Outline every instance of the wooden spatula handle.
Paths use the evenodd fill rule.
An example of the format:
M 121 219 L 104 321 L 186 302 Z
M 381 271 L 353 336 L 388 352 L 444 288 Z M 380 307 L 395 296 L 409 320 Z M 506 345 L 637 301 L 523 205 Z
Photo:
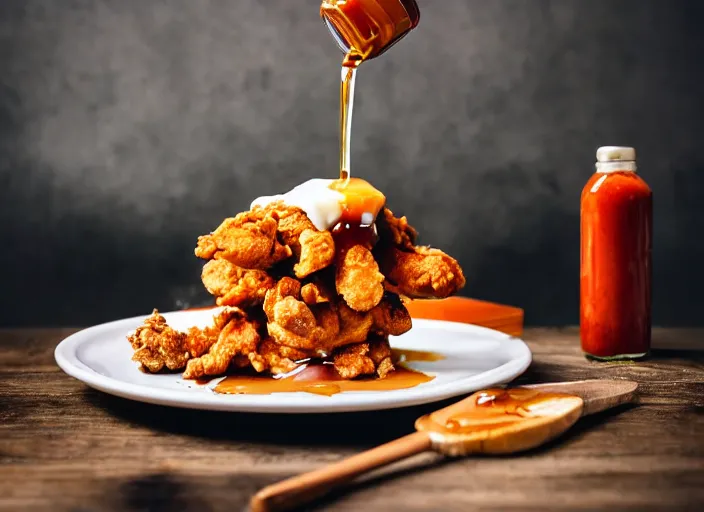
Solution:
M 431 449 L 431 443 L 427 434 L 423 432 L 417 432 L 315 471 L 300 475 L 264 488 L 253 497 L 250 503 L 252 512 L 268 512 L 281 511 L 302 505 L 322 496 L 336 487 L 368 471 Z

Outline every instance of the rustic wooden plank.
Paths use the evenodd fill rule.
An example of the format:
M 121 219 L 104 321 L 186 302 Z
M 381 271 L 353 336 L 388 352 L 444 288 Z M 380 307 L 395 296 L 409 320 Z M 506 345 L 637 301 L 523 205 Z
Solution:
M 51 370 L 56 368 L 53 355 L 54 350 L 60 341 L 79 330 L 75 328 L 63 328 L 57 329 L 46 328 L 42 329 L 0 329 L 0 372 L 9 372 L 13 373 L 23 369 L 31 369 L 35 371 L 42 369 Z
M 32 508 L 50 510 L 242 510 L 252 493 L 264 485 L 326 464 L 411 431 L 414 418 L 443 404 L 380 412 L 318 416 L 250 415 L 174 409 L 136 403 L 91 390 L 60 372 L 53 362 L 53 348 L 70 330 L 0 331 L 0 509 L 12 510 Z M 653 358 L 633 364 L 590 363 L 581 356 L 576 329 L 527 329 L 525 335 L 536 357 L 533 366 L 519 381 L 550 381 L 596 377 L 631 378 L 642 382 L 639 404 L 584 419 L 560 441 L 518 457 L 474 458 L 450 461 L 425 455 L 385 471 L 323 501 L 317 508 L 341 510 L 548 510 L 601 509 L 624 510 L 700 509 L 704 504 L 704 361 L 700 330 L 656 330 Z

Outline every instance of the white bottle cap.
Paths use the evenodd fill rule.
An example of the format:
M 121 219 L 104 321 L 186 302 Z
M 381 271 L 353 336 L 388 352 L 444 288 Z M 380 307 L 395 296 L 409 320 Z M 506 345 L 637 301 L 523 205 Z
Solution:
M 598 149 L 596 153 L 597 162 L 596 165 L 596 171 L 600 173 L 620 172 L 627 171 L 634 172 L 637 170 L 635 149 L 631 147 L 613 146 L 603 146 Z
M 597 162 L 636 161 L 636 154 L 635 149 L 631 147 L 611 146 L 603 146 L 598 149 L 596 153 Z

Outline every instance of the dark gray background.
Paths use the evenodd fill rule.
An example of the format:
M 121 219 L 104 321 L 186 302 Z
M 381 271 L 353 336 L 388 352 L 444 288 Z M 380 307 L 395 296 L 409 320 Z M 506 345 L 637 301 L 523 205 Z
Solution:
M 254 196 L 282 191 L 311 176 L 334 177 L 338 170 L 338 87 L 341 56 L 318 17 L 317 0 L 3 0 L 0 13 L 0 325 L 86 324 L 208 301 L 199 281 L 200 263 L 191 253 L 197 236 L 216 227 L 222 219 L 246 208 Z M 353 171 L 386 192 L 392 210 L 409 216 L 426 242 L 443 248 L 460 259 L 469 281 L 464 294 L 523 306 L 529 324 L 565 324 L 578 322 L 579 194 L 593 170 L 594 150 L 602 144 L 634 145 L 638 150 L 641 173 L 654 190 L 654 323 L 661 325 L 703 325 L 704 229 L 704 1 L 623 0 L 419 0 L 422 14 L 418 29 L 383 57 L 364 65 L 359 74 L 353 137 Z

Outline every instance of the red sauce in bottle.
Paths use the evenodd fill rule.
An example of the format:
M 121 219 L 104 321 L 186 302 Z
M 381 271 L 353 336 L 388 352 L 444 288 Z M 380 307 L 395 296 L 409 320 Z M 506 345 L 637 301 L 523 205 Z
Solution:
M 605 147 L 597 152 L 597 170 L 584 187 L 581 198 L 581 219 L 580 332 L 582 349 L 587 356 L 598 359 L 631 359 L 644 356 L 649 352 L 651 335 L 651 258 L 652 236 L 652 192 L 646 182 L 636 174 L 635 151 L 631 148 Z

